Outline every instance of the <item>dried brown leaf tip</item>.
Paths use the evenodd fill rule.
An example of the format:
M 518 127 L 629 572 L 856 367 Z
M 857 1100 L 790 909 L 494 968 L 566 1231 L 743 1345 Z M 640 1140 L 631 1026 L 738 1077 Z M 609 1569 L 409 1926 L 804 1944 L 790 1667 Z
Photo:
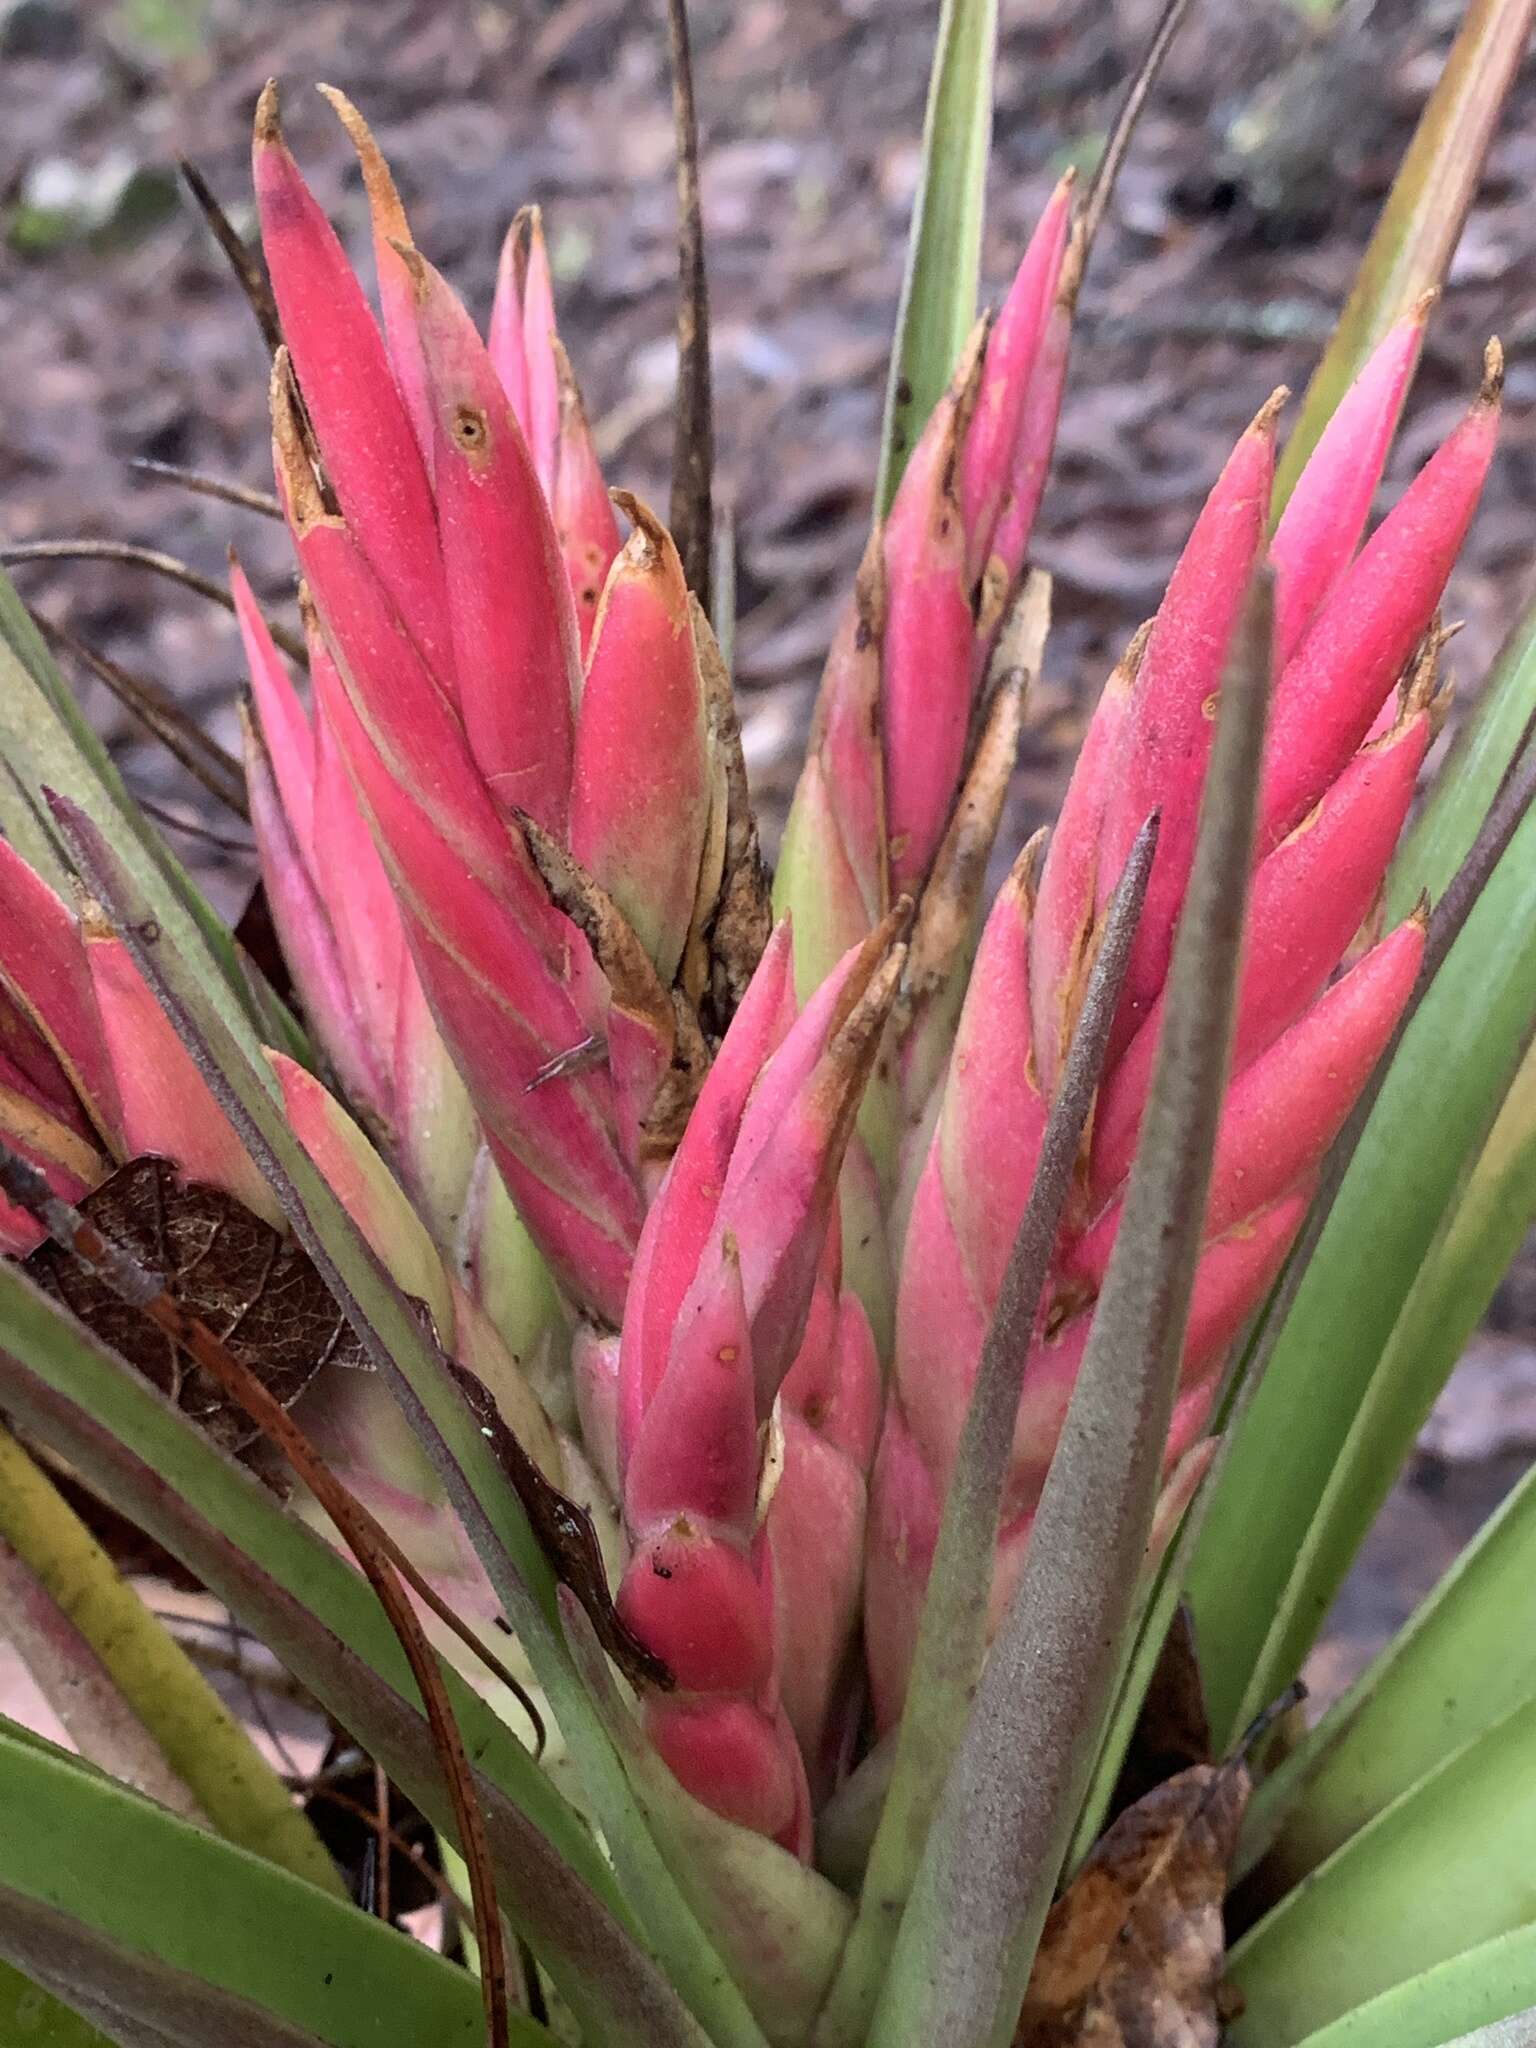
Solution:
M 80 1212 L 100 1233 L 164 1279 L 165 1289 L 185 1313 L 205 1324 L 283 1407 L 290 1408 L 326 1364 L 364 1367 L 362 1349 L 320 1276 L 300 1246 L 216 1187 L 179 1180 L 170 1162 L 142 1156 L 124 1165 L 79 1202 Z M 167 1396 L 220 1447 L 242 1456 L 255 1451 L 262 1433 L 245 1412 L 169 1339 L 74 1255 L 50 1238 L 23 1262 L 33 1279 Z
M 1048 1916 L 1013 2048 L 1216 2048 L 1220 2030 L 1218 1993 L 1225 1957 L 1223 1906 L 1229 1870 L 1253 1782 L 1246 1759 L 1241 1755 L 1223 1764 L 1196 1764 L 1158 1786 L 1117 1819 Z

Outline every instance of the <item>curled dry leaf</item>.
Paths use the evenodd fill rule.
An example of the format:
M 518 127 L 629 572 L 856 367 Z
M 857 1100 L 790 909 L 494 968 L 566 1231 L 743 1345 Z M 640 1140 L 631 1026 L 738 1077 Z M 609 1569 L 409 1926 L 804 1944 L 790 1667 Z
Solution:
M 367 1362 L 345 1318 L 303 1248 L 216 1187 L 180 1180 L 169 1161 L 147 1155 L 126 1163 L 79 1203 L 80 1211 L 101 1233 L 164 1278 L 167 1291 L 184 1311 L 207 1325 L 283 1407 L 291 1407 L 323 1367 L 333 1363 L 362 1368 Z M 262 1436 L 245 1412 L 163 1334 L 51 1238 L 23 1262 L 32 1278 L 171 1399 L 221 1447 L 238 1455 L 254 1451 Z
M 1244 1755 L 1219 1764 L 1198 1764 L 1169 1779 L 1129 1808 L 1106 1833 L 1047 1919 L 1013 2048 L 1215 2048 L 1219 2034 L 1218 1991 L 1225 1957 L 1223 1906 L 1229 1870 L 1253 1781 Z

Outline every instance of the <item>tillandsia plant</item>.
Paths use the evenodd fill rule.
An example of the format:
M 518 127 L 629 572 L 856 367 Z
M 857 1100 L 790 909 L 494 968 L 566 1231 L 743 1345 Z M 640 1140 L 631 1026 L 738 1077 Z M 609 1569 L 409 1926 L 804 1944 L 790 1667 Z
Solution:
M 79 1752 L 0 1723 L 0 2038 L 59 2047 L 582 2041 L 603 2048 L 1088 2048 L 1369 2048 L 1536 2041 L 1536 1480 L 1527 1481 L 1353 1690 L 1308 1725 L 1297 1675 L 1362 1534 L 1536 1207 L 1529 1045 L 1536 1022 L 1536 629 L 1523 622 L 1404 837 L 1450 697 L 1444 591 L 1496 454 L 1504 367 L 1496 340 L 1469 373 L 1465 416 L 1374 524 L 1372 515 L 1434 303 L 1532 19 L 1531 0 L 1473 0 L 1277 469 L 1286 394 L 1266 398 L 1209 489 L 1161 602 L 1103 686 L 1054 830 L 1019 850 L 999 844 L 1008 781 L 1048 644 L 1050 583 L 1029 561 L 1094 233 L 1180 6 L 1169 8 L 1090 189 L 1054 192 L 995 313 L 975 315 L 996 12 L 982 0 L 945 0 L 870 543 L 830 651 L 774 877 L 760 852 L 710 551 L 707 325 L 686 23 L 674 7 L 683 263 L 677 480 L 668 519 L 605 480 L 564 347 L 538 212 L 511 224 L 484 333 L 421 249 L 363 115 L 325 87 L 362 163 L 376 305 L 287 148 L 274 84 L 254 117 L 259 260 L 212 208 L 267 337 L 276 499 L 296 556 L 296 624 L 267 617 L 237 563 L 228 588 L 250 676 L 243 761 L 216 764 L 254 833 L 278 958 L 266 974 L 214 915 L 113 771 L 10 586 L 0 588 L 0 1616 Z M 92 1501 L 138 1527 L 310 1694 L 382 1788 L 358 1884 L 136 1589 Z M 424 1866 L 442 1906 L 436 1948 L 397 1924 Z M 396 1853 L 407 1811 L 432 1839 L 430 1859 Z M 211 756 L 155 698 L 187 761 Z

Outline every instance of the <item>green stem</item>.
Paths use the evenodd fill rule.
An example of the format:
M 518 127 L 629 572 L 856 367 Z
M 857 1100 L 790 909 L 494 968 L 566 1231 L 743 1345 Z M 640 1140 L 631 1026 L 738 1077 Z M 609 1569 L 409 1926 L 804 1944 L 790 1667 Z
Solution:
M 281 1780 L 163 1625 L 126 1581 L 48 1477 L 10 1433 L 0 1426 L 0 1537 L 14 1550 L 90 1648 L 174 1772 L 221 1835 L 339 1897 L 346 1893 L 334 1863 Z

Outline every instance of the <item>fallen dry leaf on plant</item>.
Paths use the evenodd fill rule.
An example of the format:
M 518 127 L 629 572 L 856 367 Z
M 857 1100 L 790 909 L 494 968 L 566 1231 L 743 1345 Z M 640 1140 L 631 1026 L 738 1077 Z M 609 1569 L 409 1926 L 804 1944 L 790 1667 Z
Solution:
M 161 1277 L 178 1305 L 209 1327 L 285 1408 L 292 1405 L 327 1362 L 367 1368 L 358 1342 L 320 1276 L 301 1247 L 225 1193 L 205 1184 L 181 1181 L 169 1161 L 147 1156 L 130 1161 L 82 1199 L 78 1208 L 99 1231 Z M 236 1404 L 141 1314 L 51 1239 L 23 1262 L 32 1278 L 171 1399 L 223 1449 L 242 1454 L 257 1445 L 262 1433 Z
M 1189 1767 L 1144 1796 L 1114 1823 L 1048 1916 L 1015 2041 L 1015 2048 L 1215 2048 L 1219 2032 L 1217 1992 L 1224 1965 L 1223 1903 L 1230 1863 L 1253 1782 L 1246 1760 L 1240 1755 L 1226 1762 Z

